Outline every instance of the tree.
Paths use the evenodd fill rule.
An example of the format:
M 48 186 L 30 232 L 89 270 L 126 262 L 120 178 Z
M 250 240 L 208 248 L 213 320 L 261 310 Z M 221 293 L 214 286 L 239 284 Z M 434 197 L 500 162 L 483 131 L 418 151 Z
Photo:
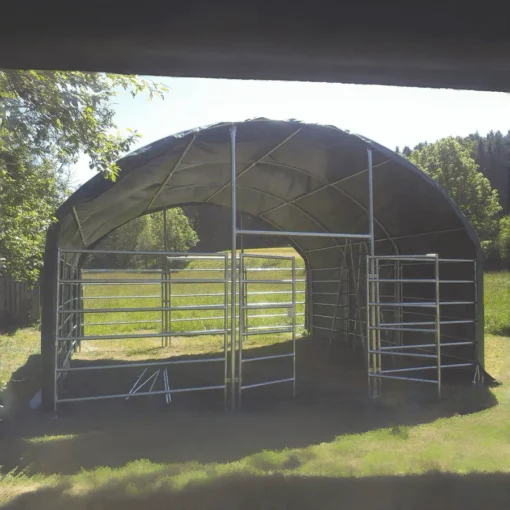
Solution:
M 431 144 L 422 144 L 410 154 L 409 159 L 443 187 L 457 204 L 476 230 L 486 252 L 493 247 L 498 233 L 498 215 L 501 210 L 498 199 L 498 192 L 492 189 L 489 180 L 480 173 L 476 164 L 467 148 L 462 146 L 458 141 L 450 137 Z
M 15 279 L 33 282 L 37 279 L 41 262 L 41 256 L 47 229 L 53 218 L 53 214 L 65 192 L 59 185 L 48 162 L 35 163 L 18 151 L 8 152 L 0 151 L 0 160 L 3 164 L 0 169 L 0 255 L 6 259 L 5 264 L 7 270 Z
M 500 220 L 500 230 L 498 240 L 498 248 L 500 256 L 503 260 L 510 260 L 510 215 L 507 215 Z
M 477 133 L 472 134 L 464 138 L 458 136 L 457 140 L 464 146 L 469 149 L 471 156 L 479 167 L 479 171 L 490 181 L 492 187 L 498 191 L 499 198 L 504 214 L 510 213 L 510 132 L 504 137 L 500 131 L 495 132 L 491 131 L 485 138 Z
M 139 217 L 114 230 L 98 243 L 98 248 L 105 250 L 122 250 L 131 251 L 135 250 L 154 251 L 163 250 L 165 245 L 164 240 L 164 231 L 163 212 L 158 212 Z M 197 244 L 199 239 L 193 227 L 192 223 L 180 208 L 173 208 L 166 211 L 167 221 L 167 241 L 166 245 L 168 251 L 185 252 Z M 161 261 L 158 257 L 127 255 L 95 255 L 89 259 L 89 267 L 134 268 L 148 268 L 160 265 Z
M 112 100 L 120 89 L 127 90 L 134 96 L 142 92 L 148 93 L 149 97 L 163 97 L 166 88 L 138 77 L 109 74 L 70 72 L 3 70 L 0 75 L 0 256 L 6 257 L 6 269 L 19 279 L 35 281 L 42 260 L 45 232 L 56 207 L 70 193 L 67 184 L 68 169 L 84 153 L 90 160 L 89 166 L 114 180 L 119 170 L 115 161 L 127 151 L 139 137 L 137 131 L 120 134 L 115 124 Z

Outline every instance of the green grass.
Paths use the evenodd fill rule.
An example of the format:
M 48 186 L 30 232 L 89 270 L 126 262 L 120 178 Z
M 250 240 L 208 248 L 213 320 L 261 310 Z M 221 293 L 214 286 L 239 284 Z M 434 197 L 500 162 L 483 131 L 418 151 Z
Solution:
M 510 272 L 491 272 L 484 275 L 484 285 L 485 293 L 484 297 L 485 311 L 485 332 L 493 334 L 510 336 Z
M 104 467 L 84 469 L 72 475 L 6 474 L 0 480 L 0 500 L 7 502 L 25 493 L 34 491 L 37 505 L 39 490 L 54 497 L 46 508 L 87 508 L 87 497 L 103 498 L 109 488 L 128 496 L 136 497 L 153 494 L 164 489 L 177 492 L 193 483 L 206 484 L 234 475 L 261 477 L 269 475 L 342 478 L 347 477 L 359 478 L 380 475 L 407 475 L 434 472 L 465 474 L 472 473 L 510 473 L 510 338 L 488 333 L 492 331 L 508 333 L 509 308 L 508 303 L 510 273 L 488 273 L 485 280 L 486 344 L 486 369 L 492 375 L 503 382 L 502 386 L 490 390 L 499 404 L 480 412 L 437 419 L 431 422 L 412 426 L 392 426 L 357 434 L 343 434 L 319 444 L 276 450 L 265 450 L 230 461 L 218 462 L 152 462 L 143 458 L 116 468 Z M 30 354 L 37 351 L 38 330 L 21 330 L 12 336 L 0 335 L 0 359 L 5 360 L 0 373 L 3 379 L 8 379 L 8 373 L 24 363 Z M 71 435 L 47 436 L 25 438 L 35 446 L 58 444 L 59 451 L 66 452 L 80 436 Z M 289 427 L 300 427 L 295 423 L 290 423 Z
M 24 365 L 29 357 L 40 352 L 40 330 L 33 328 L 18 329 L 14 334 L 0 334 L 0 390 L 4 387 L 11 378 L 13 372 Z
M 474 473 L 510 473 L 510 342 L 505 337 L 487 336 L 487 369 L 504 382 L 503 386 L 492 390 L 499 402 L 498 406 L 473 414 L 439 419 L 431 423 L 414 426 L 384 428 L 363 433 L 341 435 L 330 441 L 301 448 L 262 451 L 231 462 L 219 462 L 201 463 L 197 462 L 165 463 L 151 462 L 145 459 L 130 462 L 119 468 L 99 467 L 72 475 L 5 475 L 0 482 L 0 497 L 7 501 L 24 492 L 38 489 L 61 488 L 61 497 L 80 496 L 114 486 L 125 495 L 139 496 L 166 489 L 174 491 L 185 488 L 188 484 L 210 482 L 233 475 L 258 476 L 279 474 L 284 476 L 365 477 L 380 475 L 401 475 L 422 474 L 430 471 L 461 474 Z M 30 438 L 31 443 L 58 442 L 64 450 L 74 437 L 50 437 Z

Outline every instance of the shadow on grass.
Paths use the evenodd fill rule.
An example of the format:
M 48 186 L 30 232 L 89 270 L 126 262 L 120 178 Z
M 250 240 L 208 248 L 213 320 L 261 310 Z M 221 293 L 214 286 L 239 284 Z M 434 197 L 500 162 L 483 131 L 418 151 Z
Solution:
M 23 469 L 29 474 L 75 474 L 81 470 L 104 466 L 115 468 L 137 459 L 147 459 L 155 463 L 216 462 L 232 462 L 261 451 L 303 447 L 330 441 L 343 434 L 361 433 L 384 427 L 392 427 L 398 431 L 402 427 L 430 422 L 438 418 L 479 411 L 497 404 L 493 394 L 486 388 L 475 388 L 464 385 L 445 385 L 445 398 L 439 403 L 428 385 L 400 388 L 388 384 L 385 398 L 375 402 L 368 401 L 366 389 L 366 374 L 359 356 L 345 352 L 330 353 L 313 343 L 303 341 L 298 344 L 298 398 L 290 399 L 291 387 L 287 384 L 249 390 L 244 396 L 242 410 L 233 413 L 223 411 L 223 392 L 204 392 L 173 394 L 171 405 L 166 405 L 162 396 L 154 397 L 77 403 L 61 408 L 58 418 L 40 413 L 25 413 L 1 444 L 0 463 L 6 470 Z M 78 379 L 66 381 L 74 395 L 89 394 L 98 391 L 125 392 L 126 385 L 132 384 L 140 371 L 126 368 L 119 371 L 93 372 L 94 377 L 84 376 L 85 372 L 76 372 Z M 204 363 L 195 372 L 187 365 L 180 365 L 181 371 L 172 372 L 171 383 L 204 385 L 223 373 L 216 374 L 210 363 Z M 285 367 L 280 365 L 248 363 L 252 370 L 244 374 L 248 383 L 256 376 L 265 380 L 276 379 Z M 253 357 L 282 352 L 289 348 L 285 343 L 268 347 L 254 348 L 244 353 Z M 93 364 L 108 363 L 112 360 L 95 360 Z M 83 366 L 92 362 L 80 360 L 77 365 Z
M 493 510 L 507 509 L 510 498 L 510 475 L 497 473 L 461 475 L 430 473 L 423 475 L 399 477 L 344 478 L 302 477 L 274 475 L 270 476 L 232 476 L 210 480 L 199 483 L 190 483 L 180 490 L 171 490 L 165 482 L 163 473 L 156 476 L 142 476 L 108 484 L 98 489 L 69 491 L 71 487 L 64 485 L 49 489 L 40 489 L 20 496 L 4 507 L 13 510 L 56 510 L 63 509 L 112 510 L 197 509 L 219 510 L 238 509 L 298 509 L 415 510 L 435 509 L 440 510 L 479 510 L 484 507 Z

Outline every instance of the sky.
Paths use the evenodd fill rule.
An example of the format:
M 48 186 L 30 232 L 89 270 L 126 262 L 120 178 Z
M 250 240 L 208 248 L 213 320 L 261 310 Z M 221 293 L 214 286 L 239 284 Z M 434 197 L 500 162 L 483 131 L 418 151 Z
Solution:
M 155 99 L 149 102 L 143 94 L 134 98 L 122 91 L 115 99 L 116 122 L 121 132 L 130 128 L 142 133 L 142 138 L 133 150 L 161 138 L 186 130 L 219 122 L 244 120 L 249 118 L 264 117 L 281 120 L 295 119 L 307 122 L 333 125 L 367 137 L 393 150 L 397 147 L 412 146 L 425 141 L 432 142 L 447 136 L 464 136 L 478 131 L 482 136 L 493 130 L 500 130 L 505 133 L 510 129 L 510 95 L 505 93 L 462 91 L 452 90 L 299 82 L 255 81 L 185 78 L 147 78 L 166 84 L 169 90 L 164 100 Z M 75 182 L 80 185 L 96 173 L 88 169 L 88 161 L 82 157 L 75 169 Z

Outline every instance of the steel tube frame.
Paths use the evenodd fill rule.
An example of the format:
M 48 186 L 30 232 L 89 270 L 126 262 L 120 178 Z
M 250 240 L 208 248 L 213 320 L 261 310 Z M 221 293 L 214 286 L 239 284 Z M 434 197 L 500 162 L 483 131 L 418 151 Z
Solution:
M 236 314 L 236 290 L 237 268 L 236 259 L 237 261 L 237 213 L 236 190 L 236 125 L 230 127 L 230 143 L 231 165 L 231 220 L 232 224 L 231 241 L 231 294 L 230 298 L 231 302 L 231 324 L 230 328 L 231 334 L 231 406 L 235 410 L 236 380 L 236 331 L 237 327 Z M 208 200 L 212 198 L 218 193 L 222 191 L 222 188 L 208 198 Z
M 74 367 L 67 366 L 73 347 L 82 340 L 93 341 L 116 339 L 121 340 L 131 338 L 169 338 L 177 333 L 169 330 L 154 333 L 103 335 L 85 335 L 81 328 L 92 325 L 96 323 L 75 323 L 74 318 L 82 317 L 83 313 L 110 313 L 130 311 L 158 311 L 157 307 L 141 307 L 123 309 L 111 308 L 98 308 L 94 309 L 76 308 L 68 306 L 71 302 L 80 301 L 79 295 L 73 301 L 66 298 L 62 299 L 63 293 L 67 296 L 76 285 L 62 286 L 66 282 L 79 283 L 78 289 L 89 283 L 90 279 L 82 278 L 81 272 L 77 272 L 64 258 L 62 254 L 63 250 L 58 250 L 57 299 L 56 320 L 55 354 L 54 409 L 56 413 L 58 403 L 85 400 L 94 400 L 106 398 L 116 398 L 124 396 L 153 395 L 163 393 L 153 391 L 156 380 L 161 370 L 154 373 L 148 382 L 152 382 L 149 392 L 140 392 L 139 380 L 128 394 L 105 396 L 95 396 L 79 398 L 60 399 L 58 393 L 59 379 L 70 372 L 135 367 L 169 366 L 174 364 L 213 363 L 223 362 L 226 367 L 226 355 L 221 358 L 174 360 L 153 363 L 138 363 L 118 365 Z M 224 261 L 224 278 L 217 281 L 224 284 L 224 303 L 219 305 L 211 305 L 163 306 L 158 309 L 162 311 L 179 310 L 184 311 L 200 309 L 207 310 L 224 309 L 224 329 L 178 332 L 179 336 L 202 336 L 222 334 L 226 340 L 228 333 L 227 314 L 228 308 L 228 254 L 220 256 L 215 255 L 215 259 Z M 222 386 L 211 386 L 203 388 L 182 388 L 178 390 L 170 390 L 168 374 L 163 371 L 167 403 L 171 393 L 204 389 L 226 388 L 224 380 Z M 133 323 L 138 324 L 150 322 L 143 320 L 139 321 L 116 321 L 123 323 Z M 118 299 L 124 296 L 100 296 L 112 299 Z M 161 286 L 161 279 L 149 281 Z M 210 279 L 200 279 L 199 283 L 210 283 Z M 74 325 L 69 332 L 66 325 L 71 324 L 71 320 Z M 72 270 L 72 274 L 67 269 L 64 274 L 62 270 L 69 266 Z M 200 254 L 189 258 L 200 259 Z M 67 354 L 62 355 L 62 348 L 67 350 Z M 131 283 L 141 283 L 139 278 Z M 97 325 L 109 325 L 108 321 Z M 106 280 L 99 280 L 103 285 Z M 145 299 L 149 296 L 138 296 Z M 150 271 L 160 274 L 160 271 Z M 188 278 L 185 283 L 191 283 Z M 75 280 L 69 279 L 74 275 Z M 64 346 L 59 350 L 58 345 Z M 110 324 L 117 324 L 114 320 Z M 83 253 L 82 249 L 76 252 Z M 114 281 L 119 284 L 119 279 Z M 162 298 L 167 299 L 164 294 Z M 86 298 L 82 296 L 81 301 Z
M 183 364 L 206 363 L 220 362 L 224 361 L 224 358 L 207 358 L 209 359 L 187 360 L 179 360 L 145 363 L 132 363 L 116 365 L 87 366 L 83 367 L 63 368 L 58 369 L 57 372 L 76 372 L 80 371 L 120 369 L 125 368 L 145 368 L 166 366 Z
M 334 238 L 357 239 L 369 240 L 371 237 L 367 234 L 352 234 L 340 233 L 318 232 L 298 232 L 261 230 L 254 230 L 238 229 L 237 234 L 250 235 L 280 236 L 297 237 L 311 237 Z
M 435 277 L 436 281 L 435 290 L 436 306 L 435 310 L 436 316 L 436 323 L 435 327 L 436 333 L 435 332 L 437 363 L 437 384 L 438 398 L 440 399 L 442 394 L 441 371 L 441 332 L 440 297 L 440 285 L 439 262 L 439 257 L 440 256 L 436 255 L 435 260 Z

